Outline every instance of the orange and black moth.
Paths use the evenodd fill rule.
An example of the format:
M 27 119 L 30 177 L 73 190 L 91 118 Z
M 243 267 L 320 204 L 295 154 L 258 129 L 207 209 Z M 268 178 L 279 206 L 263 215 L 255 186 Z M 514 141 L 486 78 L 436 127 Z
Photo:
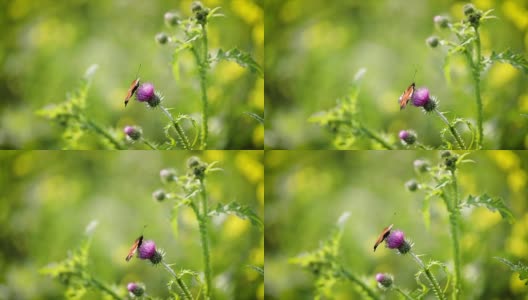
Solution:
M 126 258 L 127 263 L 134 255 L 137 251 L 140 246 L 142 245 L 143 239 L 143 235 L 142 235 L 136 239 L 134 243 L 130 249 L 128 254 Z
M 415 83 L 413 82 L 402 94 L 399 99 L 400 110 L 404 109 L 413 96 L 415 89 Z
M 134 80 L 128 90 L 125 100 L 124 99 L 125 107 L 126 107 L 130 99 L 134 94 L 138 88 L 140 83 L 140 79 L 138 76 L 138 78 Z
M 389 235 L 393 226 L 393 224 L 391 224 L 391 225 L 383 229 L 383 230 L 376 241 L 374 247 L 374 252 L 380 243 L 381 244 Z

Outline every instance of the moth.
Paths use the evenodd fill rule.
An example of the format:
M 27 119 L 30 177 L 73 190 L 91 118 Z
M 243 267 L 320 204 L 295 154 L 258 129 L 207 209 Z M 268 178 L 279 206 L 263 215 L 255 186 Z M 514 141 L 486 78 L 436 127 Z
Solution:
M 136 74 L 136 78 L 131 84 L 127 92 L 127 94 L 124 101 L 126 107 L 130 99 L 134 94 L 138 88 L 140 84 L 140 79 L 138 76 L 141 65 L 140 65 Z
M 383 230 L 376 241 L 375 245 L 374 246 L 374 251 L 376 251 L 376 249 L 378 246 L 380 244 L 388 237 L 393 226 L 393 224 L 391 224 L 391 225 L 383 229 Z
M 143 239 L 143 235 L 140 235 L 135 241 L 130 249 L 128 254 L 126 258 L 127 263 L 133 256 L 137 251 L 138 248 L 142 245 Z
M 399 98 L 399 100 L 400 110 L 404 109 L 413 96 L 415 89 L 415 84 L 414 82 L 409 85 L 409 86 L 402 94 Z

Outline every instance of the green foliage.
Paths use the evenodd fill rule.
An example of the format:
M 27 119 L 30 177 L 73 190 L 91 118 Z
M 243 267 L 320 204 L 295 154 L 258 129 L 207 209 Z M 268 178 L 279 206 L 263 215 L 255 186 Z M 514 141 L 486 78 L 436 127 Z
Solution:
M 256 114 L 251 112 L 243 112 L 246 114 L 256 120 L 262 125 L 264 125 L 264 118 L 259 116 L 259 115 Z
M 476 206 L 474 207 L 484 206 L 493 212 L 497 211 L 501 214 L 502 218 L 506 220 L 511 224 L 515 221 L 512 211 L 506 206 L 502 198 L 498 197 L 492 197 L 486 194 L 478 196 L 474 196 L 470 195 L 467 197 L 465 202 L 461 203 L 461 207 L 467 207 Z
M 264 268 L 262 267 L 260 267 L 252 265 L 248 265 L 248 267 L 254 270 L 260 274 L 260 275 L 264 276 Z
M 115 299 L 121 299 L 121 297 L 114 291 L 98 280 L 87 270 L 88 266 L 88 254 L 91 244 L 91 234 L 95 226 L 93 221 L 87 228 L 87 235 L 81 242 L 78 248 L 68 253 L 68 257 L 63 261 L 56 263 L 52 263 L 40 269 L 41 274 L 50 276 L 53 278 L 58 280 L 66 286 L 65 297 L 67 299 L 82 299 L 86 292 L 90 289 L 98 290 Z
M 482 54 L 479 27 L 484 20 L 497 18 L 491 14 L 493 10 L 489 10 L 485 12 L 477 10 L 475 12 L 467 16 L 467 18 L 452 24 L 449 27 L 452 33 L 457 37 L 458 41 L 441 40 L 440 43 L 449 49 L 444 61 L 444 75 L 447 81 L 451 82 L 450 70 L 452 57 L 457 54 L 463 54 L 467 62 L 473 78 L 476 102 L 477 104 L 477 116 L 476 141 L 475 146 L 477 150 L 482 148 L 484 138 L 483 134 L 483 110 L 481 96 L 481 73 L 494 62 L 508 63 L 528 75 L 528 62 L 522 55 L 513 53 L 510 49 L 500 53 L 493 51 L 489 57 L 483 57 Z M 469 121 L 462 119 L 460 120 L 467 125 L 472 136 L 472 145 L 474 133 L 473 127 Z
M 447 277 L 446 281 L 445 286 L 442 290 L 442 293 L 446 294 L 446 292 L 449 287 L 451 277 L 446 265 L 446 264 L 438 261 L 432 260 L 425 264 L 424 268 L 419 270 L 415 275 L 416 282 L 419 284 L 419 288 L 413 292 L 419 295 L 425 296 L 430 289 L 423 283 L 421 278 L 426 276 L 426 270 L 429 271 L 436 267 L 440 268 Z M 416 296 L 419 298 L 422 296 Z
M 519 279 L 522 280 L 527 280 L 524 285 L 528 285 L 528 266 L 520 262 L 516 264 L 515 264 L 508 260 L 504 258 L 498 257 L 494 258 L 500 261 L 506 265 L 514 272 L 520 273 L 519 274 Z
M 336 226 L 332 231 L 327 239 L 320 242 L 320 246 L 315 250 L 301 254 L 297 257 L 290 259 L 290 263 L 301 266 L 311 272 L 316 277 L 315 284 L 316 294 L 315 299 L 324 299 L 331 296 L 332 288 L 337 281 L 342 278 L 340 265 L 337 261 L 345 221 L 349 218 L 350 213 L 346 212 L 339 219 Z
M 336 148 L 341 149 L 346 149 L 352 147 L 356 141 L 356 137 L 362 137 L 370 139 L 387 149 L 393 149 L 391 145 L 365 126 L 361 120 L 357 103 L 360 90 L 360 82 L 367 69 L 360 69 L 356 74 L 347 97 L 343 98 L 337 100 L 337 105 L 329 110 L 316 113 L 309 118 L 310 122 L 317 124 L 326 128 L 333 134 L 334 138 L 333 143 Z
M 253 225 L 257 227 L 261 230 L 263 229 L 263 223 L 255 212 L 249 207 L 233 201 L 227 204 L 218 203 L 216 208 L 209 211 L 208 215 L 211 216 L 223 214 L 232 214 L 237 216 L 242 219 L 248 219 Z
M 162 179 L 166 189 L 166 199 L 175 200 L 172 206 L 170 220 L 172 229 L 177 237 L 178 223 L 178 212 L 183 205 L 191 208 L 197 220 L 200 234 L 205 278 L 203 285 L 205 292 L 205 297 L 210 298 L 212 294 L 212 275 L 210 257 L 210 252 L 208 242 L 209 236 L 208 229 L 208 222 L 209 216 L 217 215 L 222 213 L 227 214 L 233 214 L 243 219 L 247 219 L 254 225 L 262 229 L 263 224 L 257 214 L 253 212 L 250 207 L 236 202 L 232 202 L 226 205 L 219 203 L 215 209 L 209 209 L 209 196 L 206 185 L 206 181 L 211 173 L 223 170 L 216 167 L 218 162 L 206 163 L 197 157 L 192 156 L 187 160 L 187 172 L 183 175 L 179 176 L 173 180 L 166 182 Z M 174 276 L 179 286 L 183 286 L 184 283 L 179 282 L 181 277 L 186 274 L 194 274 L 196 273 L 187 271 Z M 168 287 L 173 286 L 174 282 L 170 282 Z M 186 289 L 181 288 L 182 292 Z
M 94 133 L 100 136 L 102 143 L 111 148 L 118 149 L 122 149 L 122 146 L 113 133 L 107 131 L 90 119 L 86 114 L 86 98 L 94 75 L 98 67 L 97 65 L 92 65 L 87 70 L 84 76 L 80 81 L 79 87 L 75 91 L 68 95 L 66 100 L 62 103 L 48 106 L 36 112 L 37 115 L 44 117 L 58 124 L 64 128 L 63 138 L 66 142 L 65 149 L 77 149 L 81 147 L 80 141 L 87 132 Z
M 209 53 L 207 26 L 211 18 L 224 16 L 216 12 L 221 8 L 218 7 L 211 10 L 204 8 L 204 11 L 194 12 L 194 16 L 179 21 L 179 29 L 174 35 L 169 38 L 169 42 L 176 46 L 173 52 L 172 59 L 172 72 L 175 80 L 179 80 L 180 69 L 178 60 L 181 54 L 185 50 L 190 50 L 195 60 L 196 66 L 199 72 L 202 112 L 202 114 L 199 149 L 204 149 L 207 147 L 208 131 L 209 108 L 207 90 L 207 86 L 210 82 L 207 78 L 207 72 L 211 67 L 211 63 L 222 60 L 233 61 L 237 63 L 244 68 L 248 68 L 251 72 L 256 73 L 263 78 L 263 73 L 261 68 L 251 55 L 236 48 L 226 51 L 220 49 L 213 59 Z M 206 18 L 204 22 L 202 13 L 206 13 Z M 192 118 L 188 117 L 193 123 L 193 127 L 195 122 Z M 173 139 L 169 138 L 170 143 L 173 144 Z M 184 136 L 184 133 L 179 134 Z
M 213 61 L 222 61 L 222 60 L 235 62 L 242 67 L 247 68 L 253 73 L 255 73 L 262 77 L 264 76 L 262 69 L 258 63 L 252 58 L 250 54 L 240 50 L 238 48 L 234 48 L 226 51 L 219 49 L 217 54 Z
M 522 71 L 526 74 L 528 74 L 528 62 L 524 57 L 523 55 L 514 53 L 509 49 L 506 50 L 502 52 L 498 53 L 497 54 L 494 50 L 486 62 L 496 62 L 507 63 L 518 69 Z

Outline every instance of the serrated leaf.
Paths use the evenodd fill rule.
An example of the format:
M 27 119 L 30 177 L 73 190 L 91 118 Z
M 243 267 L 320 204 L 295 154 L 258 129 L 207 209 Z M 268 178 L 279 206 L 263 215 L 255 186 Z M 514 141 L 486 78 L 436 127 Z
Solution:
M 480 206 L 484 206 L 493 212 L 497 211 L 501 214 L 502 218 L 507 220 L 511 225 L 515 220 L 511 211 L 505 204 L 502 198 L 497 197 L 493 198 L 486 194 L 476 197 L 475 196 L 469 195 L 465 202 L 460 204 L 463 207 L 469 207 L 474 206 L 478 207 Z
M 492 52 L 492 53 L 489 59 L 494 62 L 508 63 L 509 64 L 518 69 L 522 71 L 526 74 L 528 74 L 528 61 L 520 54 L 516 54 L 514 53 L 509 49 L 505 51 L 500 53 Z
M 197 122 L 190 116 L 185 114 L 180 114 L 175 118 L 176 122 L 180 122 L 182 120 L 186 120 L 190 121 L 192 126 L 195 133 L 193 140 L 191 144 L 191 149 L 193 149 L 198 140 L 200 133 Z
M 321 298 L 326 299 L 331 294 L 333 286 L 342 275 L 341 268 L 337 262 L 337 257 L 344 228 L 344 223 L 348 217 L 348 212 L 345 212 L 338 220 L 328 238 L 320 242 L 320 246 L 316 249 L 310 252 L 306 252 L 301 254 L 296 257 L 289 259 L 289 263 L 298 265 L 309 270 L 316 278 L 315 283 L 316 292 L 315 299 Z
M 215 60 L 219 61 L 222 60 L 229 61 L 233 61 L 240 65 L 241 67 L 248 68 L 251 72 L 256 73 L 261 77 L 263 77 L 263 73 L 262 69 L 258 63 L 252 58 L 250 54 L 240 50 L 238 48 L 234 48 L 227 51 L 220 49 L 217 54 Z
M 522 280 L 527 280 L 524 285 L 528 285 L 528 266 L 520 262 L 516 264 L 515 264 L 504 258 L 498 257 L 493 257 L 496 259 L 507 265 L 513 272 L 515 272 L 519 273 L 519 279 Z
M 168 142 L 166 142 L 170 147 L 174 147 L 177 146 L 177 141 L 171 136 L 169 131 L 170 131 L 173 125 L 172 122 L 169 122 L 164 128 L 164 132 L 165 136 L 168 140 Z
M 233 201 L 227 204 L 219 203 L 216 208 L 208 213 L 209 216 L 212 216 L 222 214 L 232 214 L 237 216 L 242 219 L 248 219 L 252 224 L 256 226 L 261 230 L 263 229 L 263 224 L 258 215 L 251 210 L 252 209 L 245 205 L 243 205 Z
M 264 118 L 263 118 L 256 114 L 251 112 L 243 112 L 246 114 L 256 120 L 261 124 L 264 125 Z
M 264 268 L 252 265 L 248 265 L 248 267 L 256 271 L 261 275 L 264 276 Z

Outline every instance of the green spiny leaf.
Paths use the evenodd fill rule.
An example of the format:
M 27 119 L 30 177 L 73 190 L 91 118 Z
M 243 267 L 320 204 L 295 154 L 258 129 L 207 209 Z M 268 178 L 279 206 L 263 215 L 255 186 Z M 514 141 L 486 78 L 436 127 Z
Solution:
M 251 112 L 243 112 L 259 122 L 260 124 L 264 125 L 264 118 L 263 118 L 256 114 Z
M 528 74 L 528 61 L 520 54 L 516 54 L 514 53 L 509 49 L 505 51 L 500 53 L 492 52 L 492 53 L 489 59 L 493 62 L 498 62 L 507 63 L 518 69 L 522 71 L 526 74 Z
M 256 226 L 262 231 L 263 224 L 258 215 L 251 210 L 248 206 L 243 205 L 236 202 L 231 202 L 225 205 L 221 203 L 219 203 L 216 208 L 208 213 L 209 216 L 219 215 L 220 214 L 233 214 L 237 216 L 242 219 L 248 219 L 252 224 Z
M 262 267 L 260 267 L 252 265 L 248 265 L 248 267 L 256 271 L 261 275 L 264 276 L 264 268 Z
M 233 61 L 245 68 L 248 68 L 251 72 L 256 73 L 261 77 L 263 77 L 263 73 L 262 69 L 258 63 L 247 53 L 242 51 L 237 48 L 234 48 L 227 51 L 220 49 L 217 54 L 214 60 L 218 61 L 223 60 L 229 61 Z
M 475 196 L 469 195 L 465 202 L 460 204 L 462 207 L 479 206 L 483 206 L 487 207 L 491 211 L 497 211 L 501 214 L 502 218 L 507 220 L 511 225 L 515 220 L 511 211 L 505 204 L 502 198 L 497 197 L 493 198 L 486 194 L 476 197 Z
M 507 265 L 513 272 L 518 272 L 519 274 L 519 279 L 522 280 L 527 280 L 524 285 L 528 285 L 528 266 L 520 262 L 516 264 L 515 264 L 504 258 L 498 257 L 493 257 L 496 259 Z

